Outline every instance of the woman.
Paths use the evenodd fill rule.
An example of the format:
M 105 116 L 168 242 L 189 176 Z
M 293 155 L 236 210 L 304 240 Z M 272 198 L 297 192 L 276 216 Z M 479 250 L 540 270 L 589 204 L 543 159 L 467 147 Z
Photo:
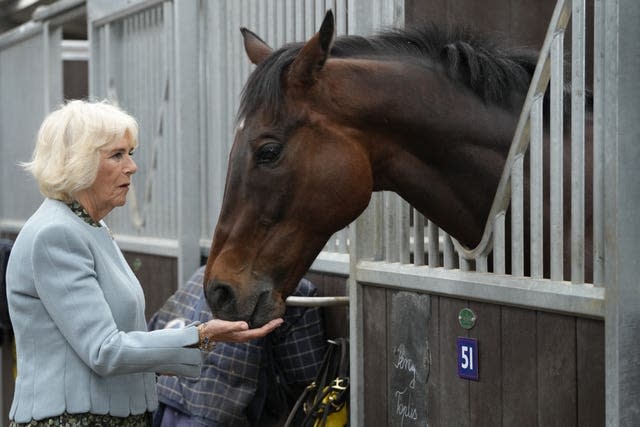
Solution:
M 249 329 L 246 323 L 215 320 L 182 328 L 147 332 L 142 288 L 127 264 L 102 220 L 114 207 L 124 206 L 132 175 L 138 170 L 132 156 L 137 144 L 138 127 L 135 119 L 110 104 L 72 101 L 49 115 L 41 125 L 32 161 L 23 165 L 35 176 L 45 200 L 23 227 L 13 246 L 7 269 L 7 289 L 9 308 L 16 340 L 17 374 L 13 403 L 10 412 L 11 425 L 148 426 L 150 421 L 149 415 L 158 405 L 155 384 L 155 372 L 195 377 L 199 375 L 202 361 L 200 352 L 216 341 L 243 342 L 265 336 L 283 321 L 278 319 L 258 329 Z

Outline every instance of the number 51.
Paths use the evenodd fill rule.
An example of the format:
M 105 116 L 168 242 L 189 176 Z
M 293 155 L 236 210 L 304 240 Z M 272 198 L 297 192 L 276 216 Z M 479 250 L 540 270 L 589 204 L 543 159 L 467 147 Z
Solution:
M 458 337 L 456 341 L 457 349 L 457 353 L 458 375 L 462 378 L 469 379 L 477 381 L 479 377 L 478 372 L 478 343 L 477 339 L 462 337 Z

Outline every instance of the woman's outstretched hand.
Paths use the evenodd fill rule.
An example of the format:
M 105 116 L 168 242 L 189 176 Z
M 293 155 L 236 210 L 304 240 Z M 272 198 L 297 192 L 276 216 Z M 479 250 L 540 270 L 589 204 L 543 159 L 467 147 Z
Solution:
M 236 343 L 248 341 L 263 337 L 274 330 L 283 323 L 283 319 L 279 318 L 271 321 L 259 328 L 250 329 L 246 321 L 226 321 L 218 319 L 214 319 L 204 323 L 204 335 L 214 342 L 234 342 Z

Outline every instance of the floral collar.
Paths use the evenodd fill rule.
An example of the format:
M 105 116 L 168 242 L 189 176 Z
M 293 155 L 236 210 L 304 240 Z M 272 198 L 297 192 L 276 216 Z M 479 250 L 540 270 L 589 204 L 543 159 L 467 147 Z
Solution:
M 70 202 L 65 202 L 72 212 L 76 214 L 77 216 L 90 225 L 98 228 L 103 226 L 101 224 L 93 220 L 89 214 L 85 209 L 79 202 L 74 200 Z

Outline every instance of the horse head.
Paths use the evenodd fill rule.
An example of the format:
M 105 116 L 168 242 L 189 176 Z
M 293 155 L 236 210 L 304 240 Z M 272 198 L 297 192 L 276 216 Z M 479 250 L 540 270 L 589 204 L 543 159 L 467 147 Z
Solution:
M 325 106 L 331 103 L 328 86 L 332 84 L 325 69 L 334 34 L 334 15 L 328 11 L 318 33 L 301 46 L 275 52 L 255 34 L 246 29 L 242 29 L 246 54 L 256 66 L 245 87 L 233 145 L 229 158 L 224 197 L 205 272 L 204 285 L 207 301 L 216 317 L 229 320 L 246 320 L 254 328 L 284 314 L 286 297 L 292 293 L 330 236 L 353 221 L 368 205 L 373 186 L 371 166 L 366 152 L 348 126 L 340 122 Z

